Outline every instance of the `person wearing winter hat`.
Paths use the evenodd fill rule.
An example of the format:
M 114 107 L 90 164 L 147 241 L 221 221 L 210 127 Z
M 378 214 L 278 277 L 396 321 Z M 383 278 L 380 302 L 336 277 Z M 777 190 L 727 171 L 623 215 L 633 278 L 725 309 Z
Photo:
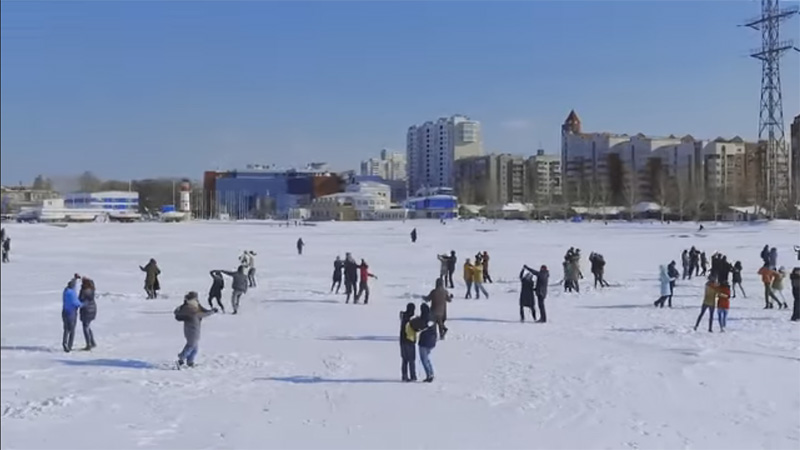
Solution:
M 199 347 L 199 343 L 202 319 L 211 315 L 217 312 L 216 308 L 209 310 L 201 306 L 196 292 L 190 291 L 184 298 L 184 303 L 175 310 L 174 313 L 176 320 L 184 322 L 184 336 L 186 340 L 186 344 L 179 354 L 177 364 L 179 369 L 185 363 L 190 367 L 194 366 Z
M 536 323 L 547 323 L 547 317 L 545 307 L 545 301 L 547 294 L 549 275 L 549 271 L 546 265 L 542 265 L 538 271 L 533 269 L 526 265 L 525 264 L 524 269 L 527 270 L 536 277 L 536 282 L 535 291 L 539 312 L 539 318 Z
M 415 314 L 415 303 L 408 303 L 405 311 L 400 311 L 400 335 L 399 333 L 401 356 L 402 362 L 401 367 L 402 381 L 407 382 L 417 380 L 415 367 L 416 353 L 415 345 L 416 335 L 409 332 L 408 326 Z

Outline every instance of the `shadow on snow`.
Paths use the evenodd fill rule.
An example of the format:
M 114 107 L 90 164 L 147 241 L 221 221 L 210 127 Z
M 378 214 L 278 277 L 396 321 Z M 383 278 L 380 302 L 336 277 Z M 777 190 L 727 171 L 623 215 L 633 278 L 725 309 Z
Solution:
M 460 321 L 469 322 L 492 323 L 519 323 L 519 320 L 515 321 L 514 320 L 498 319 L 487 318 L 473 317 L 462 317 L 460 318 L 449 318 L 448 321 Z
M 395 336 L 375 336 L 367 335 L 365 336 L 334 336 L 319 338 L 319 340 L 332 341 L 357 341 L 380 342 L 398 342 L 399 337 Z
M 55 349 L 43 346 L 9 346 L 3 345 L 0 350 L 5 351 L 11 351 L 34 352 L 46 352 L 50 353 L 55 351 Z
M 266 301 L 266 303 L 307 303 L 330 304 L 337 304 L 342 302 L 335 300 L 325 300 L 303 299 L 277 299 L 273 300 L 271 299 Z
M 63 364 L 70 366 L 89 367 L 110 367 L 136 369 L 152 369 L 156 367 L 152 364 L 144 361 L 124 359 L 96 359 L 92 360 L 58 360 Z
M 297 384 L 320 384 L 324 383 L 341 384 L 369 384 L 392 383 L 400 383 L 402 380 L 390 379 L 366 378 L 338 379 L 326 378 L 316 376 L 304 376 L 275 377 L 255 378 L 254 381 L 273 381 Z

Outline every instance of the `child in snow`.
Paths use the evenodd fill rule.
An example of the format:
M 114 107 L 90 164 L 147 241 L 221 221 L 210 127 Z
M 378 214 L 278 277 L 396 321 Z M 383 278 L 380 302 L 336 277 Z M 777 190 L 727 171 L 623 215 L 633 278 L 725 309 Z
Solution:
M 184 323 L 184 335 L 186 340 L 186 344 L 178 356 L 178 368 L 182 367 L 185 363 L 190 367 L 194 366 L 196 356 L 198 351 L 202 319 L 217 312 L 216 308 L 209 310 L 202 307 L 198 300 L 198 294 L 192 291 L 185 296 L 183 304 L 174 310 L 175 319 Z
M 416 357 L 415 342 L 416 338 L 415 334 L 411 333 L 408 327 L 409 323 L 414 316 L 415 312 L 415 303 L 408 303 L 405 311 L 400 311 L 400 319 L 401 323 L 400 330 L 400 345 L 402 364 L 401 366 L 402 382 L 416 381 L 415 361 Z
M 212 285 L 209 291 L 208 298 L 208 303 L 210 308 L 214 308 L 213 301 L 215 298 L 220 310 L 224 313 L 224 306 L 221 301 L 223 289 L 224 289 L 224 279 L 220 271 L 216 270 L 209 271 L 212 278 Z
M 713 332 L 713 322 L 718 290 L 718 286 L 715 280 L 710 277 L 706 283 L 701 311 L 701 312 L 697 319 L 694 329 L 696 331 L 707 309 L 710 310 L 709 323 L 709 332 Z
M 431 383 L 434 379 L 434 372 L 432 364 L 430 360 L 430 354 L 436 344 L 437 336 L 435 325 L 430 319 L 430 311 L 427 304 L 422 304 L 420 310 L 420 318 L 412 319 L 411 326 L 419 331 L 419 338 L 418 342 L 420 359 L 426 374 L 424 382 Z
M 727 281 L 722 281 L 718 289 L 717 307 L 719 324 L 721 332 L 724 332 L 727 324 L 727 318 L 730 301 L 730 288 Z

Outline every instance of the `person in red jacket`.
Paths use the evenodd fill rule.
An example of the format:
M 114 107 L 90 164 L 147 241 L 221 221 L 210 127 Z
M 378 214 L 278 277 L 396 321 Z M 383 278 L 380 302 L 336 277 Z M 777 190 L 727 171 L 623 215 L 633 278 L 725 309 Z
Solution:
M 730 302 L 731 291 L 727 281 L 723 280 L 717 290 L 717 304 L 718 320 L 721 332 L 724 332 L 727 324 L 727 318 Z
M 354 298 L 354 303 L 357 304 L 362 294 L 364 294 L 364 304 L 368 304 L 369 296 L 369 292 L 368 279 L 373 278 L 378 279 L 375 275 L 369 272 L 369 267 L 363 258 L 359 267 L 360 278 L 359 289 Z

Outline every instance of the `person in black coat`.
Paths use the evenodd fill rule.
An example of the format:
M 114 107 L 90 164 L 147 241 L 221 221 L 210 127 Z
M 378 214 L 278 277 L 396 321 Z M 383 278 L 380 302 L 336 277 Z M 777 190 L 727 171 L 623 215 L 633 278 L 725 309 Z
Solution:
M 684 280 L 691 277 L 690 274 L 690 259 L 689 255 L 688 250 L 684 249 L 681 255 L 682 263 L 682 279 Z
M 544 303 L 547 295 L 549 276 L 548 268 L 543 264 L 538 271 L 526 266 L 523 267 L 536 277 L 536 284 L 534 292 L 536 294 L 539 312 L 539 318 L 535 323 L 546 323 L 547 319 L 545 307 Z
M 790 275 L 790 279 L 792 291 L 793 299 L 793 313 L 790 320 L 793 321 L 800 321 L 800 267 L 795 267 Z
M 401 367 L 402 381 L 407 382 L 417 380 L 415 368 L 416 352 L 414 340 L 410 339 L 411 333 L 408 332 L 407 327 L 414 316 L 415 312 L 415 303 L 408 303 L 405 311 L 400 311 L 400 329 L 399 338 L 402 363 Z
M 411 232 L 410 236 L 411 238 L 412 243 L 415 243 L 417 240 L 417 231 L 415 227 Z
M 742 291 L 742 295 L 746 298 L 746 294 L 742 286 L 742 265 L 740 261 L 736 261 L 732 268 L 732 283 L 731 288 L 732 298 L 736 298 L 736 286 L 738 285 L 739 289 Z
M 94 338 L 93 332 L 90 327 L 91 322 L 96 319 L 97 307 L 95 299 L 95 285 L 93 280 L 84 277 L 82 280 L 81 290 L 79 294 L 79 299 L 81 303 L 81 307 L 79 310 L 79 316 L 82 324 L 83 332 L 86 344 L 84 350 L 90 350 L 96 346 L 96 342 Z
M 693 276 L 699 276 L 700 267 L 699 263 L 699 259 L 700 253 L 693 245 L 689 252 L 689 256 L 690 260 L 689 279 L 692 279 Z
M 724 281 L 727 285 L 730 274 L 732 270 L 732 265 L 727 261 L 727 256 L 721 255 L 718 262 L 718 266 L 716 274 L 718 279 L 718 283 L 722 284 Z
M 430 310 L 427 304 L 422 304 L 420 310 L 420 317 L 412 319 L 412 327 L 419 331 L 419 337 L 418 341 L 420 360 L 426 373 L 426 377 L 424 381 L 428 383 L 433 382 L 434 378 L 434 371 L 433 366 L 430 360 L 430 354 L 435 346 L 437 339 L 437 334 L 435 324 L 431 319 L 431 315 Z
M 702 271 L 699 275 L 702 276 L 706 276 L 708 269 L 708 260 L 705 252 L 704 251 L 700 253 L 700 264 Z
M 536 322 L 536 313 L 534 305 L 535 302 L 534 297 L 535 285 L 532 273 L 526 271 L 526 267 L 523 267 L 519 275 L 521 285 L 519 303 L 520 322 L 524 322 L 524 308 L 529 308 L 531 311 L 532 320 Z
M 350 297 L 351 295 L 355 296 L 357 292 L 356 289 L 358 277 L 358 272 L 359 266 L 350 253 L 347 253 L 343 266 L 344 270 L 345 285 L 346 291 L 346 303 L 349 303 Z
M 770 260 L 770 250 L 769 245 L 765 245 L 760 254 L 764 266 L 769 266 Z
M 210 308 L 214 309 L 213 300 L 216 299 L 218 305 L 220 310 L 224 313 L 224 306 L 221 301 L 223 289 L 224 289 L 224 278 L 219 270 L 213 270 L 209 272 L 212 279 L 212 285 L 209 291 L 208 297 L 208 301 Z
M 670 279 L 669 285 L 670 287 L 670 294 L 668 298 L 668 303 L 669 307 L 672 307 L 671 302 L 672 304 L 672 298 L 674 294 L 674 289 L 676 280 L 680 275 L 676 267 L 676 262 L 673 260 L 667 267 L 667 272 Z
M 455 271 L 457 260 L 456 252 L 452 249 L 449 256 L 447 259 L 447 276 L 445 281 L 449 286 L 450 289 L 454 288 L 453 275 Z
M 338 255 L 334 261 L 334 268 L 332 276 L 332 280 L 331 293 L 335 292 L 334 291 L 334 286 L 336 289 L 336 294 L 338 294 L 340 288 L 342 283 L 342 271 L 344 266 L 343 262 Z

